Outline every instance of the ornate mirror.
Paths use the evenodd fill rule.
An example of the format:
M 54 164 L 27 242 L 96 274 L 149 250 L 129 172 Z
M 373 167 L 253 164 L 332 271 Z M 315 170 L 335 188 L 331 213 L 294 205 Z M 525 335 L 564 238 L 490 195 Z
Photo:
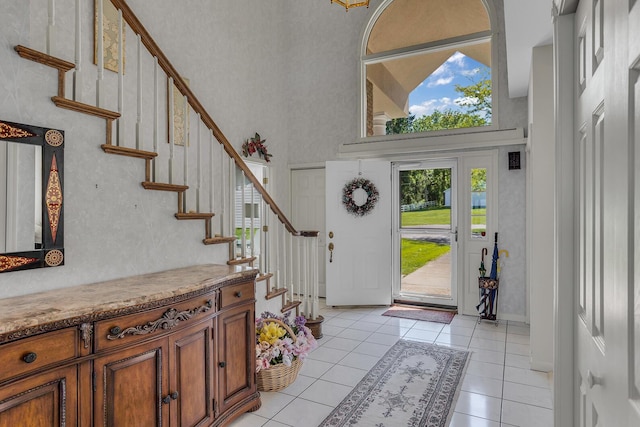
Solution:
M 0 272 L 5 272 L 62 265 L 64 260 L 63 229 L 63 161 L 64 131 L 4 121 L 0 120 Z

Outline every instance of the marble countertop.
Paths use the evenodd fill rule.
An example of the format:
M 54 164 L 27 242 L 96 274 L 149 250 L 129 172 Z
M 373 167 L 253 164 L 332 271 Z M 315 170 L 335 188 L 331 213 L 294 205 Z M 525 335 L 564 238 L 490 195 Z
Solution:
M 221 284 L 232 280 L 253 279 L 257 273 L 256 269 L 246 267 L 209 264 L 176 269 L 90 284 L 71 287 L 4 299 L 0 299 L 0 342 L 10 334 L 17 331 L 36 328 L 70 319 L 80 319 L 100 313 L 106 313 L 128 307 L 155 302 L 177 297 L 204 289 L 212 289 Z

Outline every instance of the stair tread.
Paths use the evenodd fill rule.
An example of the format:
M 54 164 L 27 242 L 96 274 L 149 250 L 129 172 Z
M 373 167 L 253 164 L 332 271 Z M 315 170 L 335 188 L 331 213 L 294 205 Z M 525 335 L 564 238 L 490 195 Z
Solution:
M 110 120 L 114 120 L 120 117 L 120 113 L 91 105 L 75 101 L 59 96 L 55 96 L 51 98 L 55 105 L 61 108 L 69 109 L 70 110 L 87 114 Z
M 289 291 L 285 288 L 274 288 L 267 293 L 265 298 L 268 300 L 272 299 L 276 297 L 287 293 Z
M 203 243 L 206 245 L 218 244 L 225 243 L 230 243 L 235 241 L 237 237 L 231 237 L 217 236 L 219 237 L 215 237 L 203 239 Z
M 178 220 L 190 220 L 209 219 L 211 218 L 216 214 L 212 213 L 202 213 L 192 212 L 188 212 L 186 213 L 176 213 L 175 216 Z
M 256 280 L 257 282 L 267 280 L 273 277 L 273 273 L 265 273 L 267 274 L 262 274 L 258 276 L 257 276 Z
M 20 45 L 18 45 L 13 48 L 21 57 L 65 72 L 75 68 L 75 64 L 30 48 Z
M 163 183 L 159 183 L 147 181 L 143 181 L 141 184 L 145 189 L 152 190 L 166 191 L 183 192 L 190 188 L 186 185 L 182 185 Z
M 293 309 L 297 307 L 301 304 L 301 301 L 291 301 L 282 307 L 281 312 L 284 313 Z
M 230 265 L 237 265 L 242 264 L 249 263 L 253 262 L 256 258 L 255 255 L 254 257 L 238 258 L 227 261 L 227 264 Z
M 158 154 L 157 153 L 126 147 L 122 147 L 109 144 L 102 144 L 101 147 L 105 153 L 145 159 L 151 159 L 155 158 Z

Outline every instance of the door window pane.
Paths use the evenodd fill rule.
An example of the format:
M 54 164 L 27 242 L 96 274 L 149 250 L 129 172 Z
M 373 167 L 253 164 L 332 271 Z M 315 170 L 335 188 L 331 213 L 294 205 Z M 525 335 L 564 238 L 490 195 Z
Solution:
M 487 179 L 486 181 L 487 172 L 486 168 L 475 168 L 471 170 L 470 178 L 471 180 L 471 214 L 470 223 L 471 237 L 477 239 L 486 237 L 487 201 L 486 197 Z

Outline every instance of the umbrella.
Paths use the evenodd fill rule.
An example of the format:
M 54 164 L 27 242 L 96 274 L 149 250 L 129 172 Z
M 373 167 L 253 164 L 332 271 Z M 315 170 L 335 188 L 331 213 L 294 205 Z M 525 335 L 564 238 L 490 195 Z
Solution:
M 486 248 L 482 248 L 481 257 L 481 261 L 479 269 L 479 273 L 480 277 L 485 277 L 486 270 L 484 262 L 484 258 L 487 253 L 487 249 Z
M 497 280 L 498 272 L 498 266 L 499 252 L 497 243 L 498 239 L 498 234 L 496 231 L 495 236 L 494 245 L 494 249 L 492 257 L 492 263 L 490 275 L 490 279 Z M 488 290 L 488 313 L 487 318 L 491 320 L 496 320 L 496 316 L 495 309 L 494 305 L 496 301 L 497 288 Z
M 497 265 L 499 256 L 499 252 L 497 243 L 498 239 L 498 234 L 496 231 L 495 236 L 495 238 L 494 249 L 492 257 L 492 262 L 490 275 L 490 279 L 497 279 L 497 269 L 498 271 Z

